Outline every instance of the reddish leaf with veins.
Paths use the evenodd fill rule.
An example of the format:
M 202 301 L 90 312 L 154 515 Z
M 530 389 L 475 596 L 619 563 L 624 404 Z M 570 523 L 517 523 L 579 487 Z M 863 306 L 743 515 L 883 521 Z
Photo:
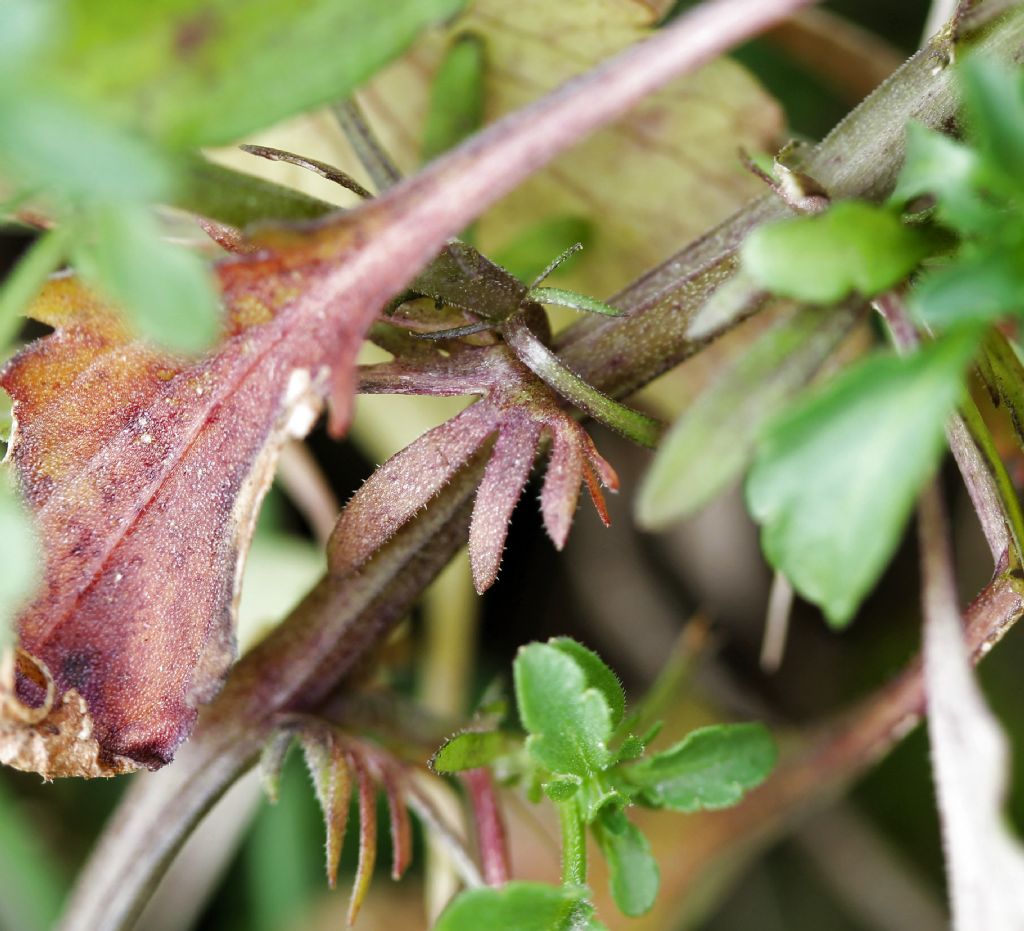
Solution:
M 581 482 L 585 482 L 604 522 L 609 522 L 600 485 L 617 491 L 619 481 L 612 467 L 600 456 L 588 434 L 561 405 L 559 398 L 503 345 L 480 347 L 452 344 L 449 355 L 422 360 L 399 360 L 363 368 L 359 391 L 367 393 L 427 393 L 437 395 L 479 394 L 484 396 L 453 418 L 428 432 L 380 466 L 344 508 L 327 549 L 333 571 L 343 572 L 358 568 L 477 455 L 483 455 L 488 439 L 495 438 L 476 498 L 470 529 L 470 553 L 475 586 L 481 593 L 495 581 L 507 533 L 509 518 L 527 482 L 542 438 L 551 439 L 552 451 L 541 496 L 542 512 L 547 532 L 559 550 L 564 546 L 578 501 Z
M 225 264 L 219 268 L 229 313 L 224 342 L 217 353 L 195 364 L 174 359 L 132 338 L 116 313 L 71 279 L 51 283 L 33 313 L 57 331 L 21 352 L 4 370 L 0 383 L 12 395 L 17 426 L 10 454 L 38 524 L 47 560 L 39 593 L 18 619 L 19 646 L 38 667 L 37 679 L 55 683 L 55 713 L 79 706 L 85 716 L 52 732 L 57 716 L 27 728 L 0 721 L 0 760 L 49 775 L 103 775 L 167 762 L 192 728 L 197 704 L 213 696 L 232 658 L 237 576 L 260 500 L 271 478 L 281 443 L 308 430 L 321 406 L 331 363 L 350 368 L 365 324 L 355 315 L 328 323 L 300 298 L 287 307 L 286 288 L 300 293 L 309 285 L 264 258 L 256 267 Z M 32 676 L 17 679 L 17 700 L 36 711 L 45 703 L 44 691 Z M 336 420 L 343 423 L 348 403 L 340 394 Z

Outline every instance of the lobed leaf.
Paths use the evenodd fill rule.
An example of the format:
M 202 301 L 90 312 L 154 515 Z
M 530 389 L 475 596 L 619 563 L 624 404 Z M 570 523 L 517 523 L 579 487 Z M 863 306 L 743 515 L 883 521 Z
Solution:
M 86 743 L 111 759 L 98 771 L 116 772 L 139 765 L 161 766 L 191 729 L 198 702 L 213 695 L 232 657 L 232 621 L 236 567 L 247 546 L 253 516 L 271 476 L 277 451 L 288 437 L 305 434 L 322 405 L 330 366 L 354 359 L 365 323 L 343 311 L 336 325 L 302 323 L 319 304 L 294 287 L 306 269 L 306 289 L 318 276 L 315 263 L 291 253 L 292 264 L 267 254 L 255 261 L 223 264 L 216 269 L 229 312 L 224 343 L 217 353 L 193 363 L 167 354 L 133 338 L 114 310 L 72 278 L 51 283 L 32 313 L 57 331 L 24 350 L 4 368 L 0 381 L 12 397 L 19 427 L 10 454 L 37 522 L 46 555 L 45 583 L 18 621 L 20 645 L 54 678 L 57 696 L 81 696 L 91 716 Z M 22 750 L 34 757 L 49 743 L 74 737 L 0 727 L 0 758 L 16 764 Z M 38 688 L 19 683 L 19 701 L 32 705 L 44 700 Z M 338 395 L 339 415 L 350 402 Z
M 775 764 L 777 753 L 774 741 L 766 728 L 756 723 L 713 725 L 695 730 L 674 746 L 621 770 L 629 783 L 642 789 L 644 799 L 650 804 L 685 813 L 728 807 L 740 801 L 746 792 L 760 784 L 767 778 Z
M 830 623 L 839 627 L 849 621 L 895 551 L 918 492 L 935 467 L 943 448 L 944 423 L 963 393 L 963 372 L 976 350 L 979 335 L 972 331 L 954 334 L 906 359 L 881 354 L 854 366 L 780 416 L 764 433 L 747 484 L 747 501 L 752 515 L 762 526 L 762 547 L 769 562 L 784 574 L 802 596 L 821 607 Z
M 598 654 L 572 638 L 566 636 L 549 639 L 548 644 L 571 657 L 584 673 L 588 687 L 595 688 L 602 693 L 610 711 L 612 727 L 616 728 L 623 719 L 626 701 L 623 686 L 614 672 L 601 659 Z
M 532 643 L 518 650 L 513 669 L 517 704 L 522 722 L 529 735 L 526 746 L 531 755 L 544 767 L 553 773 L 569 775 L 584 779 L 607 768 L 611 760 L 607 745 L 613 731 L 611 710 L 602 692 L 589 683 L 585 671 L 570 654 L 551 644 Z

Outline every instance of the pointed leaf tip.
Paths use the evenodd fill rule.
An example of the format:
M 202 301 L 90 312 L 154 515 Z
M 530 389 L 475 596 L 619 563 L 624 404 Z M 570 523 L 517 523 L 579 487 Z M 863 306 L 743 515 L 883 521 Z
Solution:
M 470 527 L 469 548 L 474 585 L 478 593 L 483 593 L 496 579 L 512 513 L 528 480 L 536 454 L 541 432 L 540 425 L 524 417 L 505 422 L 501 428 L 482 481 L 478 489 Z
M 328 555 L 331 571 L 337 573 L 359 568 L 403 526 L 463 468 L 494 431 L 494 423 L 479 404 L 475 403 L 450 420 L 434 428 L 400 451 L 380 466 L 360 488 L 342 511 L 328 544 Z
M 288 731 L 277 731 L 266 744 L 262 753 L 260 763 L 261 780 L 265 795 L 271 803 L 276 803 L 279 797 L 280 777 L 286 758 L 294 740 L 294 734 Z
M 392 857 L 391 878 L 397 881 L 403 876 L 412 860 L 412 826 L 410 816 L 403 797 L 400 779 L 400 775 L 389 766 L 381 764 L 378 771 L 388 800 L 390 836 L 392 849 Z
M 580 486 L 583 479 L 583 454 L 571 429 L 561 427 L 553 430 L 552 447 L 541 495 L 541 507 L 544 524 L 548 534 L 557 549 L 561 550 L 566 542 L 578 503 Z
M 357 752 L 349 753 L 349 761 L 357 776 L 360 826 L 358 864 L 350 899 L 347 920 L 349 927 L 354 924 L 371 883 L 376 859 L 377 835 L 377 813 L 375 801 L 376 794 L 374 785 L 365 762 Z
M 299 738 L 324 818 L 326 838 L 325 843 L 327 880 L 330 887 L 335 888 L 340 858 L 347 826 L 352 785 L 349 757 L 341 737 L 329 728 L 312 728 L 300 734 Z

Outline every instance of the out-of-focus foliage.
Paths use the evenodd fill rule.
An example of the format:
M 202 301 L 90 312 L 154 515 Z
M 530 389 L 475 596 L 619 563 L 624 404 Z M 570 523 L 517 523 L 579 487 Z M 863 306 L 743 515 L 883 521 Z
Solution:
M 325 0 L 302 4 L 265 0 L 243 8 L 228 2 L 87 3 L 76 0 L 12 0 L 0 9 L 4 59 L 0 72 L 0 200 L 36 204 L 73 231 L 63 251 L 49 256 L 51 270 L 68 256 L 135 316 L 142 330 L 170 347 L 191 352 L 208 346 L 218 331 L 213 285 L 198 259 L 165 242 L 158 224 L 144 212 L 151 204 L 168 199 L 182 180 L 175 150 L 226 142 L 321 103 L 343 97 L 407 45 L 424 25 L 456 11 L 463 0 L 402 0 L 387 4 Z M 8 296 L 6 313 L 17 310 Z
M 972 331 L 940 342 L 907 359 L 884 355 L 869 359 L 832 380 L 825 387 L 792 406 L 764 431 L 747 486 L 747 498 L 753 517 L 763 525 L 762 542 L 767 559 L 789 579 L 800 594 L 822 608 L 832 625 L 848 623 L 894 553 L 920 489 L 933 472 L 943 447 L 945 421 L 963 395 L 963 374 L 978 346 L 978 335 Z

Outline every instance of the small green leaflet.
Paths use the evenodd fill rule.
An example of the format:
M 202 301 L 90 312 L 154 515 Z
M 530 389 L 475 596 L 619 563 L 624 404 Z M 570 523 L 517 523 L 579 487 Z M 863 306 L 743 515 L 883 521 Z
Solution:
M 747 501 L 752 515 L 762 526 L 762 547 L 769 562 L 784 574 L 802 596 L 821 607 L 833 626 L 848 623 L 894 553 L 919 491 L 936 466 L 944 445 L 944 422 L 963 394 L 963 374 L 979 343 L 978 331 L 958 331 L 906 358 L 880 354 L 852 367 L 787 411 L 764 433 L 747 485 Z
M 581 908 L 586 908 L 586 889 L 576 886 L 554 886 L 533 882 L 511 882 L 502 887 L 490 887 L 467 890 L 457 897 L 442 914 L 433 931 L 486 931 L 504 929 L 519 931 L 570 931 L 575 925 L 575 919 Z
M 605 809 L 594 827 L 597 839 L 610 870 L 609 884 L 616 904 L 626 916 L 637 917 L 647 913 L 653 905 L 660 885 L 660 872 L 647 840 L 637 827 L 618 809 Z
M 446 740 L 430 760 L 430 768 L 439 773 L 452 773 L 487 765 L 512 750 L 514 745 L 507 734 L 497 731 L 463 731 Z
M 695 730 L 674 746 L 624 769 L 624 774 L 629 783 L 641 789 L 641 796 L 647 803 L 686 813 L 707 809 L 719 809 L 733 805 L 740 801 L 745 793 L 765 780 L 775 765 L 777 753 L 771 733 L 757 722 L 708 726 Z
M 423 132 L 422 161 L 428 162 L 452 148 L 480 128 L 483 123 L 485 102 L 484 93 L 485 43 L 478 35 L 467 32 L 456 37 L 449 47 L 435 78 L 431 91 L 430 103 Z
M 756 228 L 744 241 L 741 251 L 742 267 L 766 289 L 780 295 L 811 303 L 835 303 L 854 293 L 869 296 L 882 292 L 903 280 L 930 251 L 928 237 L 903 224 L 897 215 L 886 209 L 855 201 L 839 202 L 822 214 L 787 219 Z
M 515 660 L 513 670 L 517 704 L 522 722 L 529 735 L 526 745 L 533 758 L 551 772 L 585 778 L 606 769 L 612 760 L 607 745 L 613 731 L 612 711 L 602 691 L 593 685 L 575 658 L 559 647 L 549 644 L 534 643 L 521 648 Z

